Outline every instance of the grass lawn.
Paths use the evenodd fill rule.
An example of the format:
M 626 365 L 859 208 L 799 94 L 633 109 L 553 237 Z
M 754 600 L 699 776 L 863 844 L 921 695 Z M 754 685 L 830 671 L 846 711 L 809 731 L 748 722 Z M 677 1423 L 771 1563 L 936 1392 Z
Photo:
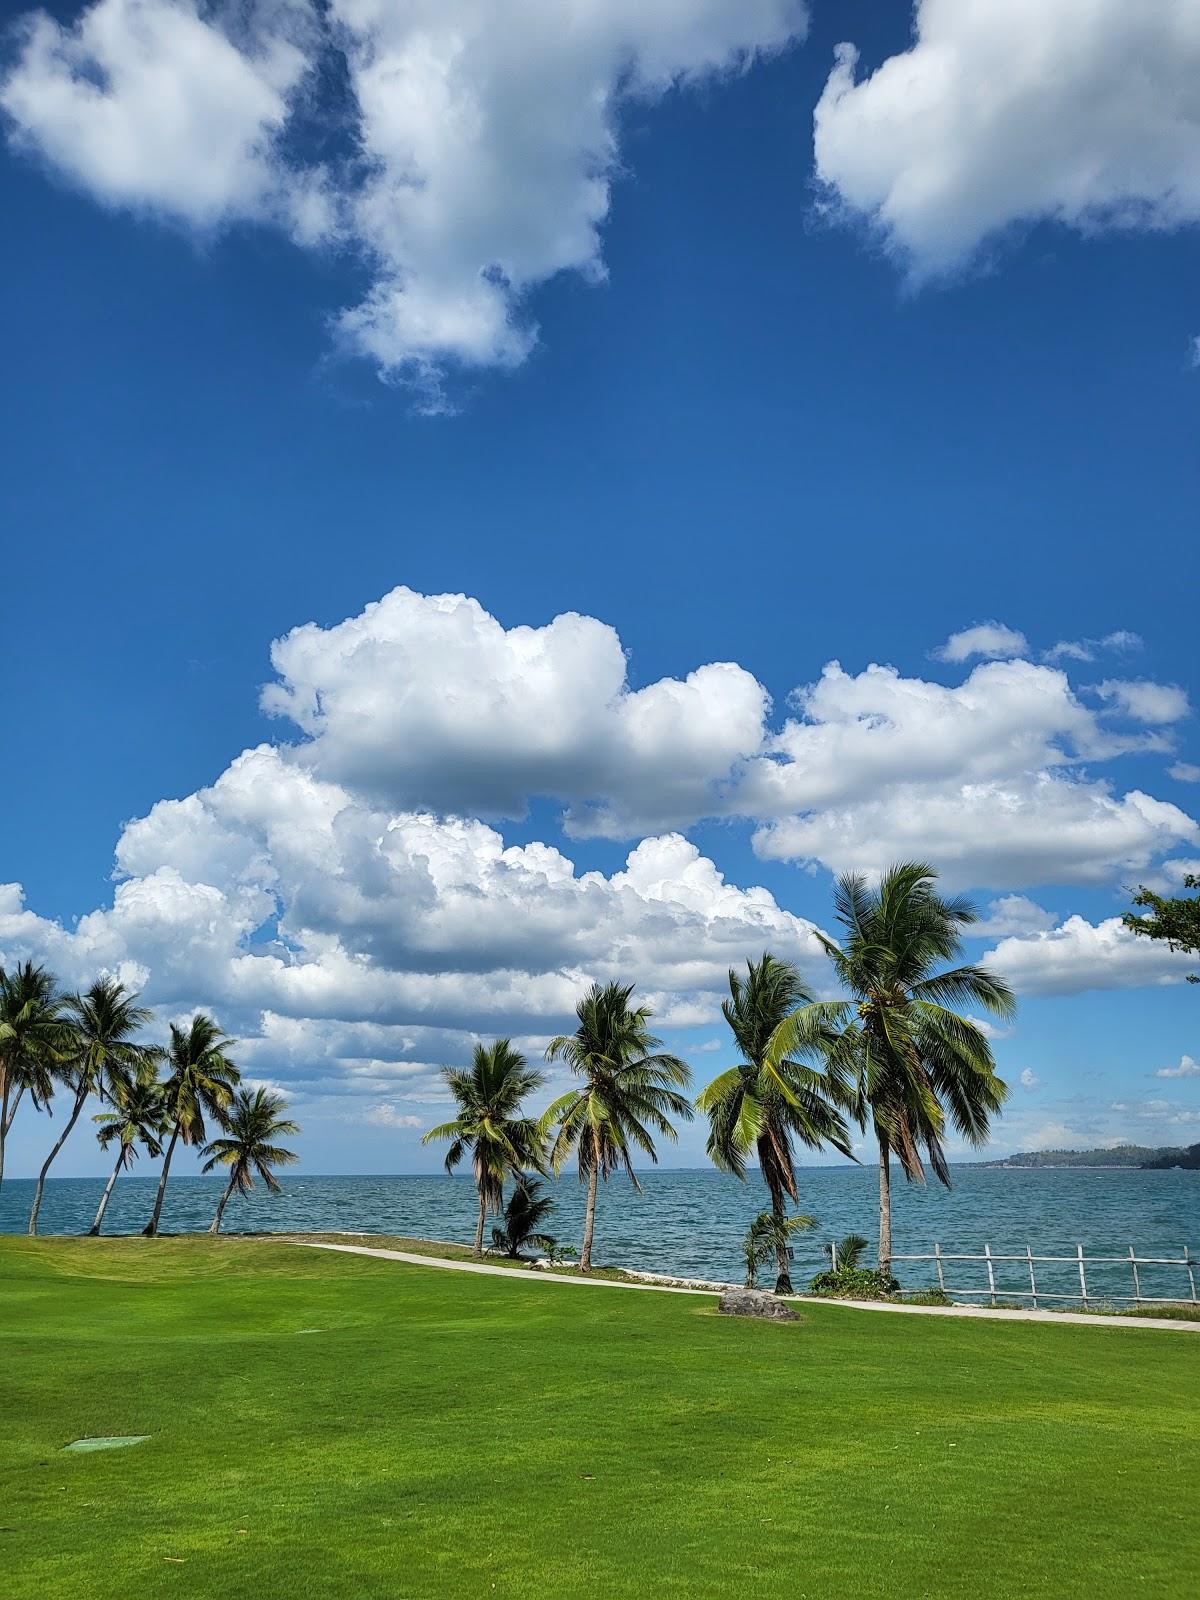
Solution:
M 812 1304 L 799 1326 L 720 1319 L 711 1299 L 460 1274 L 270 1243 L 229 1239 L 33 1240 L 0 1240 L 0 1338 L 3 1342 L 0 1591 L 5 1600 L 168 1596 L 372 1600 L 448 1596 L 706 1596 L 1183 1595 L 1200 1565 L 1196 1494 L 1200 1478 L 1200 1341 L 1185 1333 L 892 1316 Z M 147 1433 L 148 1443 L 97 1454 L 61 1453 L 72 1438 Z

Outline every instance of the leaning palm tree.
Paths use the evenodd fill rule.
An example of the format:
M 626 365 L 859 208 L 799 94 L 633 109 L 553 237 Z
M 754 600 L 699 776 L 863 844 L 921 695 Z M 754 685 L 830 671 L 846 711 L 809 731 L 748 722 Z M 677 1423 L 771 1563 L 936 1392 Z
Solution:
M 171 1132 L 166 1147 L 152 1215 L 143 1232 L 148 1238 L 157 1234 L 171 1162 L 177 1142 L 182 1138 L 185 1145 L 196 1146 L 206 1143 L 206 1115 L 222 1124 L 241 1074 L 225 1053 L 233 1041 L 222 1035 L 214 1019 L 198 1012 L 186 1029 L 171 1023 L 169 1045 L 165 1056 L 168 1073 L 161 1089 Z
M 547 1060 L 564 1060 L 582 1084 L 560 1097 L 545 1112 L 541 1124 L 546 1131 L 556 1130 L 551 1151 L 553 1169 L 557 1174 L 574 1149 L 581 1183 L 587 1182 L 587 1200 L 579 1271 L 590 1271 L 598 1180 L 623 1167 L 636 1191 L 641 1189 L 631 1161 L 635 1147 L 657 1163 L 653 1133 L 674 1140 L 677 1135 L 670 1116 L 690 1121 L 694 1107 L 681 1091 L 690 1083 L 690 1070 L 684 1061 L 659 1049 L 662 1041 L 649 1032 L 650 1012 L 644 1007 L 629 1009 L 633 986 L 611 982 L 603 987 L 595 983 L 575 1007 L 579 1025 L 573 1034 L 554 1038 L 546 1050 Z
M 860 874 L 844 874 L 836 881 L 835 910 L 845 934 L 840 944 L 819 934 L 849 999 L 803 1005 L 777 1029 L 769 1051 L 774 1060 L 836 1033 L 827 1055 L 840 1071 L 855 1074 L 863 1117 L 869 1113 L 879 1148 L 879 1268 L 891 1270 L 890 1156 L 894 1151 L 908 1181 L 924 1181 L 923 1152 L 938 1179 L 948 1187 L 951 1179 L 943 1147 L 947 1116 L 960 1135 L 974 1146 L 987 1142 L 990 1116 L 1000 1109 L 1008 1089 L 997 1073 L 988 1040 L 979 1025 L 951 1007 L 965 1004 L 1004 1019 L 1012 1016 L 1016 1002 L 1005 981 L 975 965 L 952 965 L 961 955 L 961 930 L 977 920 L 975 908 L 964 898 L 943 899 L 935 892 L 936 874 L 924 863 L 902 862 L 889 869 L 874 888 Z
M 69 997 L 63 1005 L 68 1022 L 55 1074 L 75 1093 L 66 1123 L 39 1172 L 28 1225 L 28 1234 L 35 1235 L 47 1174 L 74 1127 L 90 1094 L 103 1098 L 116 1082 L 136 1076 L 154 1058 L 150 1048 L 135 1041 L 133 1035 L 150 1020 L 151 1014 L 114 978 L 101 978 L 84 993 Z
M 229 1182 L 221 1197 L 209 1232 L 219 1233 L 226 1204 L 235 1190 L 242 1196 L 251 1192 L 256 1171 L 271 1193 L 281 1192 L 273 1168 L 294 1163 L 298 1158 L 295 1153 L 272 1141 L 299 1134 L 299 1125 L 283 1116 L 287 1106 L 283 1096 L 260 1086 L 252 1093 L 247 1089 L 239 1089 L 224 1119 L 225 1134 L 208 1144 L 203 1153 L 208 1158 L 201 1170 L 205 1175 L 219 1166 L 229 1167 Z
M 53 976 L 44 968 L 27 961 L 9 973 L 0 967 L 0 1184 L 3 1180 L 5 1144 L 22 1097 L 28 1092 L 35 1107 L 44 1110 L 53 1094 L 55 1073 L 66 1038 L 67 1030 L 62 998 L 58 993 Z
M 98 1113 L 93 1119 L 98 1125 L 96 1137 L 104 1150 L 115 1141 L 118 1148 L 117 1159 L 103 1192 L 90 1232 L 94 1236 L 99 1235 L 110 1198 L 120 1172 L 129 1169 L 136 1157 L 139 1142 L 153 1159 L 162 1156 L 161 1136 L 166 1129 L 167 1121 L 161 1086 L 153 1060 L 130 1079 L 115 1079 L 110 1088 L 111 1111 Z
M 769 1194 L 778 1272 L 776 1293 L 792 1294 L 785 1224 L 787 1202 L 798 1200 L 793 1140 L 815 1150 L 827 1141 L 844 1155 L 850 1155 L 849 1133 L 839 1109 L 852 1098 L 848 1084 L 824 1066 L 808 1064 L 790 1054 L 777 1060 L 770 1056 L 769 1045 L 777 1029 L 796 1008 L 813 1000 L 794 966 L 765 952 L 759 962 L 748 962 L 744 980 L 732 969 L 728 975 L 730 995 L 722 1007 L 742 1059 L 707 1086 L 696 1103 L 711 1121 L 707 1150 L 715 1165 L 745 1180 L 747 1156 L 753 1152 Z M 820 1040 L 805 1050 L 819 1056 Z
M 503 1203 L 503 1184 L 508 1177 L 518 1178 L 528 1169 L 544 1172 L 544 1137 L 537 1121 L 521 1113 L 522 1100 L 542 1087 L 545 1075 L 528 1067 L 525 1057 L 506 1039 L 498 1039 L 491 1046 L 476 1045 L 470 1069 L 442 1068 L 442 1076 L 457 1106 L 457 1117 L 426 1132 L 422 1143 L 445 1139 L 451 1141 L 445 1160 L 446 1172 L 452 1172 L 469 1154 L 478 1193 L 478 1214 L 474 1245 L 475 1258 L 482 1258 L 486 1214 L 499 1212 Z

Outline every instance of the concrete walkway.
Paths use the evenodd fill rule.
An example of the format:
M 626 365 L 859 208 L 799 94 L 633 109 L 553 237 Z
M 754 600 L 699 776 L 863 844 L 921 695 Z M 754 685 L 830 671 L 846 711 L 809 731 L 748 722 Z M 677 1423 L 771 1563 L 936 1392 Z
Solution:
M 486 1275 L 524 1282 L 556 1283 L 570 1286 L 671 1293 L 712 1298 L 718 1291 L 713 1289 L 684 1287 L 672 1284 L 620 1281 L 546 1272 L 528 1272 L 477 1262 L 435 1257 L 391 1249 L 296 1239 L 273 1240 L 306 1248 L 368 1256 L 423 1267 Z M 1053 1312 L 1029 1309 L 994 1309 L 976 1306 L 919 1306 L 888 1302 L 853 1301 L 821 1297 L 816 1303 L 861 1311 L 941 1317 L 973 1318 L 978 1320 L 1081 1324 L 1094 1327 L 1155 1329 L 1200 1334 L 1200 1323 L 1149 1317 L 1100 1317 L 1083 1313 Z M 807 1303 L 803 1297 L 793 1297 L 793 1302 L 802 1306 Z

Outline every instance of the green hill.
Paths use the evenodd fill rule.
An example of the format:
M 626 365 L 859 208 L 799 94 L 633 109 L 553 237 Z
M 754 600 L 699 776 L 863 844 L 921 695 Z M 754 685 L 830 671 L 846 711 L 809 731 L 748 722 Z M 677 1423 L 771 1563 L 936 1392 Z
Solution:
M 988 1167 L 1087 1168 L 1122 1168 L 1165 1167 L 1200 1164 L 1187 1158 L 1190 1153 L 1178 1147 L 1146 1147 L 1130 1144 L 1087 1150 L 1070 1150 L 1058 1149 L 1016 1153 L 1004 1159 L 985 1163 Z

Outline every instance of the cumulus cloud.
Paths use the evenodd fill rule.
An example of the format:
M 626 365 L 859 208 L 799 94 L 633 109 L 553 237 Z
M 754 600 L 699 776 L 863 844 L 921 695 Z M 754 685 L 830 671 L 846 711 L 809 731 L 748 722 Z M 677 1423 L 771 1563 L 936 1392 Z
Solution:
M 1179 762 L 1171 765 L 1168 769 L 1168 774 L 1177 781 L 1189 783 L 1200 783 L 1200 766 L 1191 763 Z
M 1033 933 L 1049 929 L 1054 925 L 1054 915 L 1025 896 L 1013 894 L 993 900 L 980 920 L 969 928 L 971 937 L 996 938 L 1017 934 Z
M 989 659 L 1020 656 L 1026 653 L 1028 645 L 1024 634 L 1001 623 L 993 621 L 974 625 L 951 635 L 945 643 L 932 652 L 933 658 L 950 663 L 961 663 L 977 656 Z
M 737 69 L 804 36 L 808 14 L 802 0 L 697 0 L 647 5 L 628 0 L 575 0 L 567 26 L 558 0 L 329 0 L 251 0 L 247 6 L 208 6 L 197 0 L 95 0 L 69 25 L 38 11 L 25 19 L 19 57 L 0 90 L 16 139 L 102 201 L 204 227 L 239 218 L 284 225 L 299 243 L 329 242 L 355 252 L 372 273 L 366 296 L 336 319 L 344 341 L 388 373 L 418 379 L 436 409 L 439 373 L 447 364 L 512 367 L 525 359 L 537 338 L 524 304 L 530 291 L 563 270 L 603 278 L 600 236 L 619 162 L 620 107 Z M 304 156 L 303 118 L 313 110 L 354 156 L 316 161 Z
M 307 737 L 302 758 L 311 769 L 405 807 L 415 805 L 501 817 L 522 817 L 531 796 L 551 796 L 571 803 L 568 831 L 625 836 L 686 822 L 721 808 L 717 789 L 762 743 L 769 696 L 753 676 L 735 663 L 714 663 L 634 691 L 628 684 L 626 656 L 615 630 L 593 618 L 568 612 L 543 627 L 504 627 L 474 600 L 461 595 L 424 596 L 402 587 L 332 628 L 301 626 L 273 645 L 272 661 L 279 678 L 262 692 L 263 709 L 292 721 Z
M 761 856 L 877 872 L 897 858 L 915 856 L 936 860 L 952 882 L 1015 888 L 1048 882 L 1102 882 L 1119 870 L 1138 869 L 1175 843 L 1197 837 L 1196 825 L 1183 811 L 1136 790 L 1120 795 L 1079 771 L 1079 763 L 1132 750 L 1163 748 L 1161 733 L 1116 736 L 1075 696 L 1063 671 L 1022 661 L 983 663 L 954 688 L 902 676 L 891 668 L 873 666 L 853 677 L 834 662 L 816 684 L 794 696 L 800 713 L 769 741 L 763 758 L 748 762 L 730 804 L 762 821 L 754 846 Z
M 1007 228 L 1048 218 L 1087 233 L 1105 229 L 1174 229 L 1200 222 L 1200 15 L 1192 0 L 1072 0 L 917 0 L 913 45 L 860 78 L 856 48 L 843 43 L 815 114 L 815 169 L 839 207 L 869 222 L 918 279 L 952 272 Z
M 1027 1067 L 1021 1070 L 1019 1077 L 1019 1081 L 1022 1087 L 1028 1090 L 1031 1090 L 1038 1086 L 1039 1080 L 1033 1070 Z
M 1180 720 L 1189 714 L 1190 708 L 1187 693 L 1178 686 L 1160 684 L 1148 681 L 1105 680 L 1097 686 L 1096 692 L 1119 712 L 1133 720 L 1148 725 L 1165 724 Z
M 1075 914 L 1050 931 L 1001 939 L 982 959 L 983 963 L 1003 975 L 1020 995 L 1061 995 L 1079 993 L 1089 990 L 1170 985 L 1187 980 L 1191 957 L 1135 935 L 1116 916 L 1094 924 Z
M 1200 1065 L 1191 1056 L 1184 1054 L 1177 1066 L 1159 1069 L 1154 1076 L 1164 1079 L 1179 1079 L 1200 1077 Z

